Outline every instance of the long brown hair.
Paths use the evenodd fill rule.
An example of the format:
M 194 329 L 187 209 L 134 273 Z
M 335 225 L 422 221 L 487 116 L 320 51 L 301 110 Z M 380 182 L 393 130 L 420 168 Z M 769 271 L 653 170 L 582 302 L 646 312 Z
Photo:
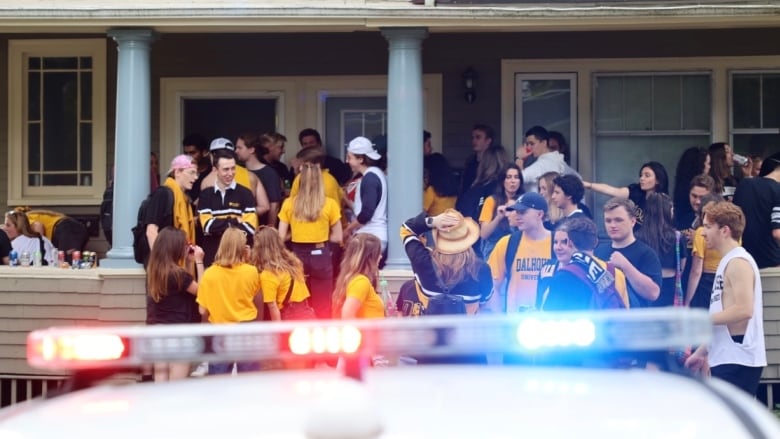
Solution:
M 275 228 L 266 226 L 262 226 L 255 232 L 252 256 L 252 262 L 257 268 L 259 272 L 267 270 L 277 273 L 288 273 L 294 279 L 299 282 L 305 282 L 302 262 L 290 251 L 286 249 L 282 240 Z
M 339 275 L 335 283 L 335 287 L 332 299 L 333 307 L 333 317 L 340 318 L 341 312 L 346 296 L 346 291 L 348 283 L 357 275 L 365 275 L 370 281 L 372 285 L 376 285 L 377 281 L 379 259 L 382 253 L 380 240 L 376 236 L 365 233 L 358 233 L 349 241 L 344 252 Z
M 18 235 L 22 235 L 33 238 L 39 238 L 41 235 L 36 232 L 32 230 L 29 220 L 26 214 L 21 210 L 18 209 L 7 212 L 6 216 L 14 225 L 16 229 Z
M 213 264 L 225 267 L 233 267 L 245 262 L 245 255 L 247 239 L 246 238 L 246 232 L 237 228 L 230 227 L 223 233 Z
M 180 291 L 188 286 L 182 285 L 185 272 L 181 265 L 186 256 L 187 248 L 186 236 L 183 231 L 169 226 L 162 229 L 158 235 L 151 250 L 148 263 L 146 268 L 148 293 L 154 302 L 159 302 L 168 292 L 169 277 L 173 277 L 176 289 Z

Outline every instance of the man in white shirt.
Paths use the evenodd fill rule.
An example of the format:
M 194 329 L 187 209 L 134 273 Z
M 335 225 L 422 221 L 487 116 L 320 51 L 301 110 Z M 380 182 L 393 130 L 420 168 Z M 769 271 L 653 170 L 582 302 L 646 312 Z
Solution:
M 763 324 L 762 286 L 760 274 L 755 260 L 739 243 L 745 224 L 745 217 L 741 209 L 733 203 L 723 201 L 709 204 L 704 208 L 703 233 L 707 248 L 716 250 L 723 256 L 717 268 L 710 300 L 710 315 L 713 325 L 713 337 L 709 346 L 702 345 L 686 360 L 686 366 L 695 370 L 710 367 L 712 376 L 720 378 L 755 396 L 763 368 L 767 364 Z
M 549 172 L 556 172 L 561 175 L 575 175 L 580 178 L 579 174 L 565 163 L 564 157 L 560 152 L 551 150 L 548 143 L 549 137 L 547 130 L 540 126 L 534 126 L 525 132 L 525 144 L 516 162 L 522 171 L 525 192 L 538 192 L 538 179 L 543 175 Z M 536 159 L 531 165 L 523 169 L 523 161 L 532 154 Z

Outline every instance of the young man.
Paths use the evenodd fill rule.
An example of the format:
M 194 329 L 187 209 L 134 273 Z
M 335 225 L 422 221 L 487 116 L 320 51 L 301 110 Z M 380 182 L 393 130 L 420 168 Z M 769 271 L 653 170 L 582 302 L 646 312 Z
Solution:
M 742 245 L 754 258 L 759 268 L 774 267 L 780 266 L 780 153 L 777 153 L 763 161 L 759 178 L 744 179 L 739 184 L 734 195 L 733 202 L 743 210 L 746 218 L 746 222 Z
M 494 135 L 494 130 L 489 126 L 482 124 L 475 124 L 472 129 L 471 143 L 474 154 L 467 159 L 462 176 L 460 191 L 461 194 L 467 191 L 472 185 L 476 178 L 477 170 L 483 152 L 487 150 L 493 143 Z
M 521 169 L 523 177 L 525 192 L 538 192 L 538 179 L 543 175 L 549 172 L 556 172 L 561 175 L 576 175 L 579 179 L 579 175 L 565 163 L 563 156 L 560 152 L 551 150 L 548 144 L 549 135 L 546 129 L 540 126 L 534 126 L 525 133 L 525 143 L 516 163 Z M 536 159 L 533 163 L 524 169 L 524 161 L 532 154 Z
M 255 206 L 255 198 L 250 190 L 235 181 L 237 167 L 234 152 L 226 149 L 212 150 L 213 163 L 216 176 L 215 186 L 202 190 L 198 207 L 199 221 L 203 229 L 204 235 L 202 247 L 205 253 L 204 263 L 207 268 L 213 261 L 223 233 L 230 227 L 238 228 L 246 232 L 248 245 L 252 246 L 252 238 L 258 225 L 258 219 Z
M 635 294 L 629 298 L 636 301 L 631 303 L 632 307 L 647 307 L 659 297 L 662 280 L 662 270 L 658 255 L 648 246 L 635 238 L 633 231 L 636 220 L 636 207 L 633 202 L 625 198 L 616 197 L 609 200 L 604 207 L 604 219 L 606 232 L 611 240 L 610 246 L 597 249 L 596 254 L 598 258 L 609 262 L 623 271 L 628 281 L 630 291 Z
M 270 210 L 259 219 L 261 223 L 274 227 L 282 198 L 281 178 L 273 168 L 261 162 L 259 158 L 262 147 L 260 137 L 253 134 L 243 134 L 236 140 L 236 154 L 238 158 L 251 173 L 255 174 L 264 188 L 268 197 Z
M 285 186 L 285 190 L 289 190 L 291 184 L 296 174 L 282 160 L 285 150 L 287 139 L 284 135 L 276 132 L 272 132 L 261 135 L 261 142 L 263 149 L 261 161 L 274 169 L 280 177 Z
M 622 270 L 612 267 L 594 255 L 593 251 L 598 243 L 597 227 L 593 221 L 585 217 L 578 217 L 564 220 L 556 231 L 556 238 L 560 234 L 566 234 L 575 251 L 569 258 L 569 263 L 557 270 L 552 279 L 547 297 L 541 308 L 547 311 L 580 310 L 612 308 L 628 308 L 629 304 L 626 278 Z
M 510 226 L 518 228 L 522 234 L 511 267 L 507 267 L 506 258 L 511 235 L 505 236 L 498 241 L 488 260 L 493 279 L 494 293 L 487 306 L 495 312 L 517 312 L 523 309 L 534 308 L 536 304 L 537 283 L 542 266 L 552 260 L 552 233 L 544 228 L 543 221 L 548 206 L 544 198 L 539 193 L 526 193 L 513 205 L 506 208 Z M 510 270 L 508 283 L 505 289 L 507 270 Z
M 712 375 L 734 384 L 749 394 L 755 396 L 762 370 L 767 364 L 763 326 L 762 284 L 757 265 L 753 258 L 739 243 L 745 224 L 745 217 L 740 208 L 729 202 L 719 202 L 705 206 L 704 212 L 704 235 L 707 247 L 718 250 L 723 256 L 718 266 L 710 300 L 710 314 L 714 327 L 712 340 L 709 346 L 701 346 L 685 361 L 687 366 L 697 371 L 709 365 Z
M 212 164 L 209 155 L 209 144 L 207 140 L 199 134 L 189 134 L 182 140 L 182 149 L 183 153 L 190 156 L 193 160 L 197 167 L 198 177 L 191 189 L 187 191 L 188 194 L 193 201 L 198 199 L 200 193 L 202 181 L 212 172 Z
M 587 216 L 579 206 L 584 194 L 584 187 L 582 181 L 574 175 L 562 175 L 557 177 L 553 181 L 554 187 L 551 199 L 556 206 L 562 211 L 566 219 L 578 217 L 587 218 Z

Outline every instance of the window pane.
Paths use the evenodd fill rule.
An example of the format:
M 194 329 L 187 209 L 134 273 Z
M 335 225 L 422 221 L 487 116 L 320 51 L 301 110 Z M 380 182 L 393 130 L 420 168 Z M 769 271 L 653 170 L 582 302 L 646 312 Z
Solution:
M 28 121 L 40 121 L 40 89 L 41 85 L 40 83 L 41 73 L 37 72 L 30 72 L 28 75 Z
M 41 179 L 41 175 L 36 173 L 30 173 L 32 174 L 28 174 L 28 185 L 33 186 L 40 186 L 42 182 Z
M 679 130 L 682 128 L 681 119 L 681 105 L 682 101 L 681 84 L 681 76 L 658 76 L 654 77 L 653 86 L 653 129 L 657 131 L 672 130 Z
M 92 170 L 92 123 L 80 123 L 80 170 Z
M 732 110 L 733 116 L 733 128 L 737 129 L 744 128 L 761 128 L 760 113 L 760 75 L 734 75 L 733 80 L 733 90 L 732 88 L 733 102 Z
M 677 162 L 685 149 L 692 146 L 710 144 L 710 136 L 600 136 L 596 138 L 596 174 L 594 181 L 607 183 L 617 187 L 622 187 L 638 181 L 638 176 L 641 165 L 649 161 L 657 161 L 664 165 L 670 180 L 670 188 L 671 192 Z M 603 235 L 603 211 L 602 207 L 609 197 L 596 195 L 592 210 L 596 222 Z
M 43 59 L 43 69 L 78 69 L 78 64 L 77 62 L 78 58 L 74 57 L 47 57 Z
M 733 137 L 733 147 L 735 152 L 745 155 L 753 156 L 757 155 L 765 158 L 777 152 L 780 144 L 780 134 L 735 134 Z
M 44 156 L 44 170 L 48 171 L 65 170 L 75 170 L 77 163 L 77 104 L 78 90 L 76 73 L 47 73 L 44 77 L 44 106 L 43 110 L 44 120 L 43 140 Z
M 28 68 L 31 69 L 40 69 L 41 67 L 41 58 L 37 57 L 30 57 L 28 60 Z
M 92 120 L 92 74 L 89 72 L 84 72 L 80 74 L 81 82 L 80 86 L 81 112 L 80 116 L 82 120 Z
M 344 135 L 344 139 L 348 141 L 358 136 L 363 136 L 363 122 L 362 113 L 350 112 L 345 111 L 342 115 Z
M 624 79 L 625 100 L 623 104 L 625 111 L 625 123 L 624 130 L 641 131 L 648 131 L 652 130 L 652 87 L 651 89 L 652 79 L 648 76 L 629 76 Z
M 522 80 L 522 106 L 523 124 L 521 128 L 524 131 L 536 125 L 543 126 L 550 131 L 558 131 L 563 133 L 568 137 L 570 133 L 571 105 L 571 96 L 570 83 L 569 79 L 559 80 Z
M 763 117 L 763 128 L 776 128 L 780 127 L 780 74 L 768 74 L 763 76 L 762 91 Z
M 50 174 L 48 175 L 43 175 L 43 186 L 76 186 L 78 181 L 78 174 Z
M 369 112 L 365 114 L 365 126 L 364 131 L 362 135 L 370 139 L 374 139 L 375 137 L 380 135 L 385 134 L 386 126 L 386 116 L 384 112 Z
M 682 96 L 683 126 L 683 130 L 702 130 L 709 131 L 711 126 L 711 83 L 709 75 L 687 75 L 682 77 L 682 84 L 683 98 Z
M 619 77 L 598 77 L 596 81 L 596 132 L 613 131 L 623 130 L 623 79 Z
M 79 60 L 80 68 L 83 69 L 91 69 L 92 67 L 92 58 L 90 57 L 80 57 Z
M 40 171 L 41 144 L 40 139 L 40 123 L 30 123 L 28 126 L 28 171 Z
M 92 175 L 88 173 L 86 174 L 81 174 L 80 185 L 81 186 L 92 186 Z

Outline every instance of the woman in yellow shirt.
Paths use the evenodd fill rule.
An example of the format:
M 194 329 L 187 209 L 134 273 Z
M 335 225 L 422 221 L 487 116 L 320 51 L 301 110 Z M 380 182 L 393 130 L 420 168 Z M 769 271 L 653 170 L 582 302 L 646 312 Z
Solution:
M 259 273 L 261 291 L 272 321 L 282 320 L 282 310 L 288 307 L 288 311 L 296 308 L 306 312 L 310 311 L 308 300 L 310 294 L 306 285 L 302 262 L 290 251 L 286 249 L 276 229 L 271 227 L 260 226 L 255 235 L 253 250 L 253 261 Z
M 457 198 L 458 186 L 457 181 L 446 159 L 442 154 L 436 153 L 424 157 L 424 181 L 423 208 L 429 216 L 435 216 L 443 212 L 449 208 L 454 208 L 456 203 Z
M 724 200 L 719 194 L 712 193 L 701 197 L 700 207 L 696 213 L 695 230 L 692 234 L 691 267 L 686 292 L 685 305 L 695 308 L 709 309 L 711 293 L 716 271 L 722 256 L 716 249 L 707 249 L 703 234 L 703 228 L 701 224 L 703 217 L 703 208 L 708 204 Z
M 375 288 L 379 271 L 378 266 L 382 253 L 380 240 L 373 235 L 361 233 L 355 235 L 349 242 L 345 250 L 333 296 L 333 318 L 349 319 L 356 318 L 384 318 L 384 305 Z
M 323 179 L 320 163 L 307 161 L 300 164 L 300 189 L 297 194 L 284 200 L 279 215 L 279 237 L 286 239 L 289 229 L 293 253 L 301 260 L 306 278 L 306 285 L 311 294 L 311 303 L 319 319 L 328 319 L 331 315 L 331 297 L 333 289 L 333 278 L 334 268 L 331 244 L 340 245 L 342 240 L 342 231 L 340 207 L 336 201 L 325 196 Z

